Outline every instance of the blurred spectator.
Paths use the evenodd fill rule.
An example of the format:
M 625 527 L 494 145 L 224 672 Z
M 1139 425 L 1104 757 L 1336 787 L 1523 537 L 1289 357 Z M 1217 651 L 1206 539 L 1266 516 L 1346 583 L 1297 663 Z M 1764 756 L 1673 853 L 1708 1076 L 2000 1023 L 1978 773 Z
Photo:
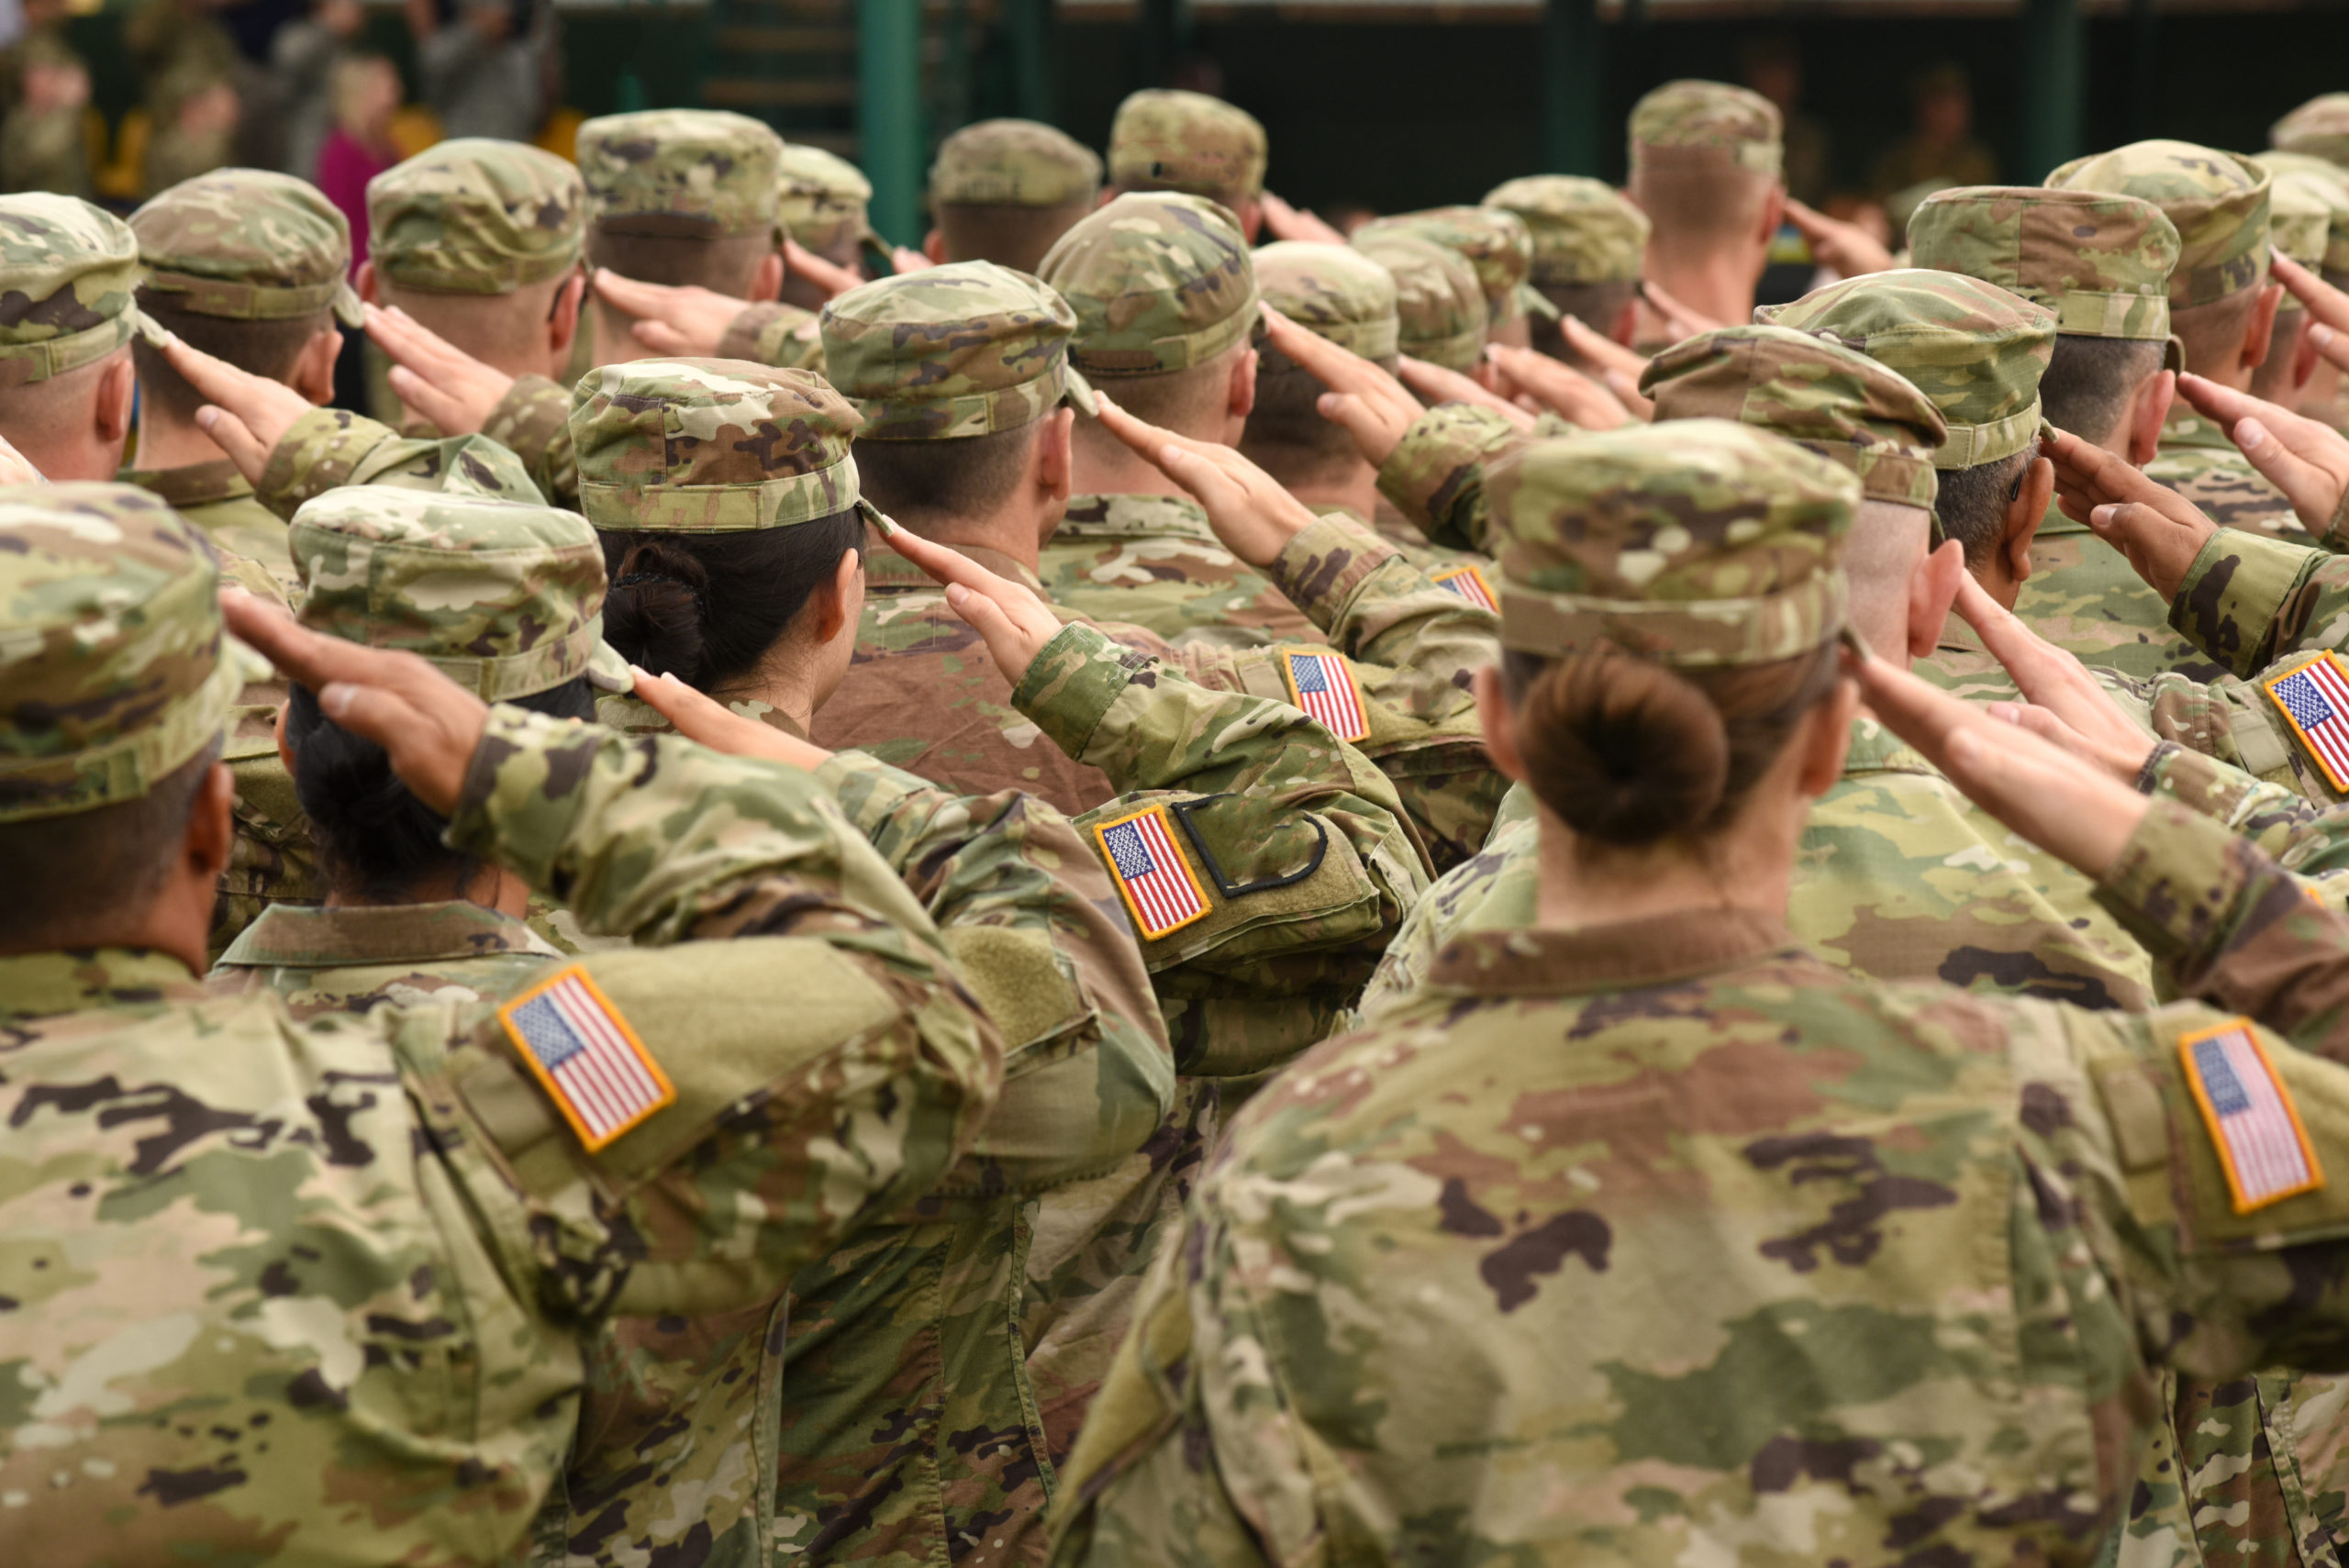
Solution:
M 284 139 L 279 164 L 284 171 L 310 180 L 319 177 L 321 150 L 339 119 L 334 79 L 365 18 L 360 0 L 316 0 L 309 15 L 280 28 L 272 43 L 271 66 L 276 104 L 283 118 Z
M 0 56 L 0 103 L 6 106 L 5 119 L 0 119 L 0 187 L 11 191 L 41 190 L 88 197 L 93 191 L 84 127 L 91 87 L 87 67 L 65 40 L 62 25 L 68 11 L 64 0 L 27 0 L 20 12 L 25 28 Z
M 345 215 L 351 228 L 352 267 L 367 259 L 370 234 L 365 189 L 373 179 L 402 160 L 392 139 L 391 126 L 403 96 L 400 76 L 390 61 L 375 54 L 345 55 L 335 63 L 331 83 L 332 123 L 311 176 L 323 194 Z
M 231 162 L 240 110 L 240 97 L 232 81 L 215 72 L 208 62 L 197 59 L 173 69 L 150 85 L 149 99 L 154 129 L 146 146 L 143 168 L 143 189 L 150 195 Z
M 1831 179 L 1831 142 L 1824 123 L 1799 107 L 1804 80 L 1800 53 L 1793 39 L 1783 35 L 1766 35 L 1749 40 L 1744 50 L 1743 83 L 1771 102 L 1780 112 L 1783 122 L 1783 176 L 1790 195 L 1808 205 L 1817 206 L 1825 199 Z
M 417 63 L 424 102 L 439 117 L 448 138 L 477 137 L 529 142 L 544 118 L 553 44 L 551 17 L 528 0 L 462 0 L 456 20 L 443 26 L 430 0 L 409 0 L 407 14 L 417 41 Z
M 1962 66 L 1946 62 L 1925 72 L 1914 80 L 1912 94 L 1915 129 L 1877 159 L 1870 181 L 1870 193 L 1881 201 L 1928 180 L 1942 179 L 1955 186 L 1996 183 L 1998 171 L 1995 157 L 1987 147 L 1972 135 L 1973 105 L 1970 85 Z

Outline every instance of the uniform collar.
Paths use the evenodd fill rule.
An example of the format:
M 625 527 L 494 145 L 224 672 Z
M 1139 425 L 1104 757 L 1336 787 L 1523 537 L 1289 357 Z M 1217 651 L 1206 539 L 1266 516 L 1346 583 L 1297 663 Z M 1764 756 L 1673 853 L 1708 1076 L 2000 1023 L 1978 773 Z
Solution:
M 1876 718 L 1861 715 L 1853 720 L 1843 769 L 1844 778 L 1865 774 L 1893 773 L 1938 776 L 1928 761 Z
M 918 591 L 941 592 L 941 586 L 911 562 L 881 543 L 867 551 L 865 564 L 867 594 L 901 594 Z M 1042 581 L 1032 569 L 1003 552 L 985 546 L 957 545 L 951 548 L 997 575 L 1018 582 L 1042 596 Z
M 1632 988 L 1693 977 L 1745 963 L 1763 955 L 1797 947 L 1782 917 L 1748 910 L 1715 909 L 1687 911 L 1617 924 L 1568 930 L 1539 929 L 1464 932 L 1443 946 L 1430 969 L 1428 990 L 1476 996 L 1553 995 Z
M 1190 498 L 1172 495 L 1085 495 L 1071 496 L 1056 537 L 1101 538 L 1186 538 L 1219 545 L 1203 509 Z
M 560 958 L 562 953 L 518 920 L 466 901 L 443 901 L 407 905 L 326 907 L 273 904 L 232 942 L 217 962 L 240 967 L 338 968 L 364 963 L 441 962 L 517 952 Z
M 596 723 L 627 734 L 669 734 L 674 732 L 665 716 L 630 693 L 603 695 L 597 701 Z M 753 699 L 728 702 L 730 711 L 752 718 L 804 741 L 810 738 L 781 709 Z
M 2232 453 L 2237 450 L 2220 426 L 2202 417 L 2180 398 L 2174 402 L 2166 417 L 2158 445 L 2158 452 L 2166 452 L 2176 449 L 2219 450 Z
M 203 995 L 193 974 L 183 962 L 152 950 L 102 948 L 0 956 L 0 1020 L 22 1019 L 104 1008 L 153 1005 Z
M 253 486 L 238 471 L 231 461 L 223 460 L 161 470 L 124 470 L 117 479 L 154 494 L 176 508 L 181 508 L 250 497 L 254 495 Z

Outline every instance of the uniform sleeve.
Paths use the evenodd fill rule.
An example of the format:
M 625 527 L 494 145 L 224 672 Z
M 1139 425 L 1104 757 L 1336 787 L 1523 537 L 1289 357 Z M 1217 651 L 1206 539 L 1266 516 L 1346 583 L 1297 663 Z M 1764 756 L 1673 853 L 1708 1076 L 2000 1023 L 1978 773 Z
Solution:
M 467 494 L 544 505 L 547 501 L 516 454 L 480 434 L 431 439 L 401 437 L 385 426 L 344 409 L 315 409 L 297 419 L 273 450 L 256 488 L 256 497 L 276 516 L 290 520 L 301 505 L 327 489 L 369 484 Z
M 965 979 L 1006 1039 L 1005 1084 L 1001 1097 L 972 1153 L 947 1186 L 967 1180 L 987 1190 L 1033 1190 L 1099 1173 L 1139 1149 L 1163 1122 L 1174 1101 L 1173 1059 L 1147 972 L 1106 874 L 1068 819 L 1045 802 L 1014 790 L 984 796 L 957 795 L 863 754 L 843 751 L 817 770 L 816 777 L 925 906 Z
M 818 317 L 802 308 L 776 301 L 749 306 L 732 319 L 718 343 L 716 356 L 747 361 L 777 368 L 822 371 L 824 366 Z
M 2189 567 L 2171 607 L 2170 625 L 2194 645 L 2240 676 L 2246 676 L 2294 651 L 2349 643 L 2349 560 L 2321 549 L 2233 528 L 2221 528 L 2209 539 Z
M 1293 539 L 1270 568 L 1275 583 L 1350 660 L 1409 674 L 1412 684 L 1387 684 L 1386 696 L 1419 717 L 1441 720 L 1474 705 L 1469 676 L 1498 659 L 1498 617 L 1495 612 L 1432 582 L 1389 542 L 1350 517 L 1334 515 L 1323 517 Z
M 519 457 L 537 489 L 554 505 L 577 509 L 578 484 L 574 449 L 568 425 L 571 394 L 552 379 L 538 375 L 520 376 L 484 421 L 481 433 Z
M 2205 684 L 2174 673 L 2134 684 L 2146 726 L 2157 736 L 2323 805 L 2337 802 L 2343 796 L 2264 684 L 2307 662 L 2299 655 L 2264 670 L 2248 681 L 2225 676 Z
M 536 991 L 518 995 L 428 1075 L 428 1115 L 465 1160 L 503 1255 L 553 1307 L 573 1314 L 692 1314 L 747 1305 L 781 1289 L 796 1269 L 835 1247 L 862 1223 L 920 1197 L 969 1146 L 990 1109 L 1002 1074 L 1001 1040 L 957 980 L 930 917 L 807 773 L 716 754 L 673 737 L 630 737 L 498 706 L 476 751 L 449 840 L 566 899 L 590 928 L 629 932 L 638 948 L 588 955 L 553 977 L 563 989 L 531 1009 Z
M 1434 544 L 1491 555 L 1489 517 L 1485 495 L 1485 472 L 1490 462 L 1526 441 L 1527 437 L 1497 410 L 1456 403 L 1434 407 L 1408 428 L 1377 473 L 1378 489 Z

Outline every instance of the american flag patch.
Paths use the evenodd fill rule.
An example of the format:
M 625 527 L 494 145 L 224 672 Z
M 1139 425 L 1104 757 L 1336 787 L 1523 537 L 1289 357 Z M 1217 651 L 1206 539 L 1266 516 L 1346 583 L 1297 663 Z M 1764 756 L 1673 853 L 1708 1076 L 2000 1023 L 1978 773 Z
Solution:
M 2287 1089 L 2246 1018 L 2181 1038 L 2179 1047 L 2188 1084 L 2204 1118 L 2229 1184 L 2235 1213 L 2244 1214 L 2284 1198 L 2322 1187 L 2325 1181 Z
M 1480 607 L 1497 612 L 1497 601 L 1481 573 L 1474 563 L 1464 563 L 1455 567 L 1432 573 L 1430 580 Z
M 1101 851 L 1143 939 L 1155 940 L 1204 917 L 1210 907 L 1197 880 L 1173 840 L 1163 806 L 1153 806 L 1094 828 Z
M 2263 684 L 2266 691 L 2288 719 L 2334 788 L 2349 794 L 2349 677 L 2337 654 L 2327 652 Z
M 1367 739 L 1370 732 L 1365 708 L 1353 674 L 1342 654 L 1283 651 L 1283 666 L 1294 704 L 1343 741 L 1353 742 Z
M 526 1061 L 590 1151 L 601 1149 L 675 1099 L 674 1088 L 618 1012 L 581 969 L 573 966 L 502 1007 L 499 1018 Z

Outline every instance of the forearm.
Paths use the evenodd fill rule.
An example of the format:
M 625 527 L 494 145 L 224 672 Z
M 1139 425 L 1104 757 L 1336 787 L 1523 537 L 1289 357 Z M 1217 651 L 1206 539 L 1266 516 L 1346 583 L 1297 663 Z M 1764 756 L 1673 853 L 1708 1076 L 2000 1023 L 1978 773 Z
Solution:
M 575 452 L 568 423 L 572 395 L 553 380 L 530 374 L 518 379 L 483 423 L 481 435 L 505 447 L 520 459 L 533 484 L 554 505 L 575 508 L 579 503 Z
M 2191 643 L 2240 676 L 2248 676 L 2283 654 L 2305 647 L 2330 646 L 2324 637 L 2349 639 L 2349 561 L 2324 550 L 2243 531 L 2221 528 L 2209 539 L 2189 567 L 2172 603 L 2170 625 Z
M 1530 439 L 1497 410 L 1464 405 L 1445 405 L 1431 410 L 1410 427 L 1378 472 L 1378 489 L 1436 544 L 1489 553 L 1490 522 L 1485 494 L 1485 473 L 1490 462 Z
M 1269 569 L 1276 585 L 1321 628 L 1333 646 L 1358 662 L 1411 673 L 1442 705 L 1441 692 L 1459 697 L 1466 673 L 1497 660 L 1497 615 L 1433 583 L 1392 544 L 1358 521 L 1340 515 L 1325 517 L 1293 539 Z M 1414 701 L 1405 706 L 1431 717 L 1425 704 Z

